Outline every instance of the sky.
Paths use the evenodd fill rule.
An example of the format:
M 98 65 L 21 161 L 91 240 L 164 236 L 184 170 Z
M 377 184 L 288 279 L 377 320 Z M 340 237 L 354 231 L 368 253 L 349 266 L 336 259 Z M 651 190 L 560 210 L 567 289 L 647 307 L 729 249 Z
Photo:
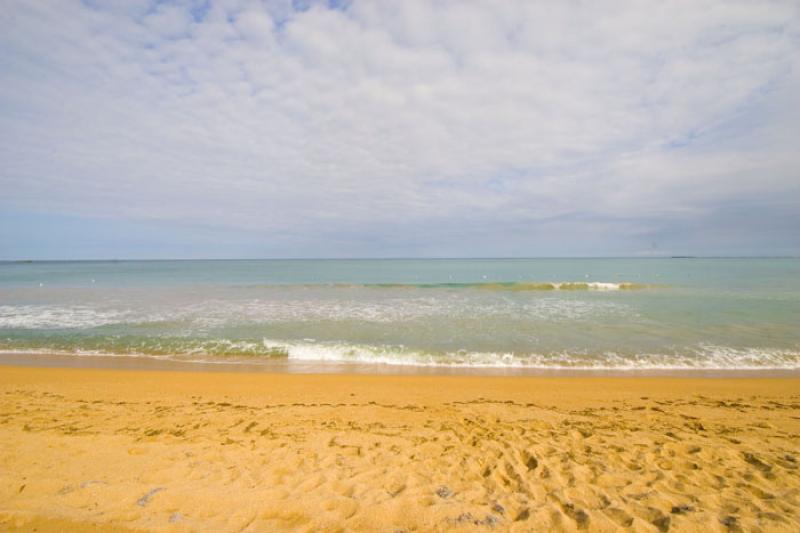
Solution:
M 117 0 L 0 0 L 0 259 L 339 257 L 528 257 L 551 256 L 800 255 L 800 2 L 715 0 L 570 2 L 433 0 L 306 2 L 239 0 L 133 1 Z

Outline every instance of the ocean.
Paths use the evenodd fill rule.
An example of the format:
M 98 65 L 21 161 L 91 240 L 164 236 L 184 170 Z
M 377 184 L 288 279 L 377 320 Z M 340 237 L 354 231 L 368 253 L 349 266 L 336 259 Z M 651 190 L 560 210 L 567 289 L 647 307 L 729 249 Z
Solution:
M 207 363 L 363 365 L 458 368 L 643 370 L 800 369 L 800 259 L 611 258 L 607 259 L 450 259 L 0 262 L 0 352 L 7 354 L 56 354 L 80 357 L 107 355 Z

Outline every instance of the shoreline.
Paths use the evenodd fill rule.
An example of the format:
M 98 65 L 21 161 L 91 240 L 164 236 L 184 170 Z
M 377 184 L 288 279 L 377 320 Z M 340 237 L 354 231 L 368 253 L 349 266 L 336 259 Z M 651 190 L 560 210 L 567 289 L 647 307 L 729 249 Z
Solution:
M 800 369 L 763 368 L 729 369 L 723 368 L 627 369 L 490 367 L 403 365 L 312 361 L 296 361 L 278 360 L 253 363 L 237 361 L 184 361 L 158 356 L 126 355 L 74 355 L 51 353 L 30 353 L 0 352 L 0 366 L 126 370 L 201 372 L 220 372 L 274 374 L 350 374 L 357 375 L 515 377 L 638 378 L 648 377 L 713 379 L 726 378 L 800 378 Z
M 28 531 L 97 530 L 107 531 L 376 530 L 593 530 L 746 530 L 795 531 L 800 529 L 800 379 L 748 378 L 459 376 L 203 372 L 0 366 L 0 529 Z

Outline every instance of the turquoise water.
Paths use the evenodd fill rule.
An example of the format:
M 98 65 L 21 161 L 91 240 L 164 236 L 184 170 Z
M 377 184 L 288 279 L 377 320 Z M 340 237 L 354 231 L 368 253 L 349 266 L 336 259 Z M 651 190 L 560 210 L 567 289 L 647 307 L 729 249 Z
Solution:
M 452 260 L 318 260 L 62 262 L 0 263 L 0 351 L 8 353 L 55 353 L 82 356 L 105 354 L 210 362 L 315 362 L 520 368 L 670 369 L 800 368 L 800 259 L 456 259 Z

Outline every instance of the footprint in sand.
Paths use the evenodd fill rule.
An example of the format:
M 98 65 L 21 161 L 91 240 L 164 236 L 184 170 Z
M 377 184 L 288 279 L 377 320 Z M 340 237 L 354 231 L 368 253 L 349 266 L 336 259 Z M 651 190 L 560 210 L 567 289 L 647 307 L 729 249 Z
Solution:
M 629 527 L 633 522 L 633 517 L 624 511 L 620 509 L 616 508 L 610 508 L 603 511 L 606 515 L 618 525 L 622 527 Z

